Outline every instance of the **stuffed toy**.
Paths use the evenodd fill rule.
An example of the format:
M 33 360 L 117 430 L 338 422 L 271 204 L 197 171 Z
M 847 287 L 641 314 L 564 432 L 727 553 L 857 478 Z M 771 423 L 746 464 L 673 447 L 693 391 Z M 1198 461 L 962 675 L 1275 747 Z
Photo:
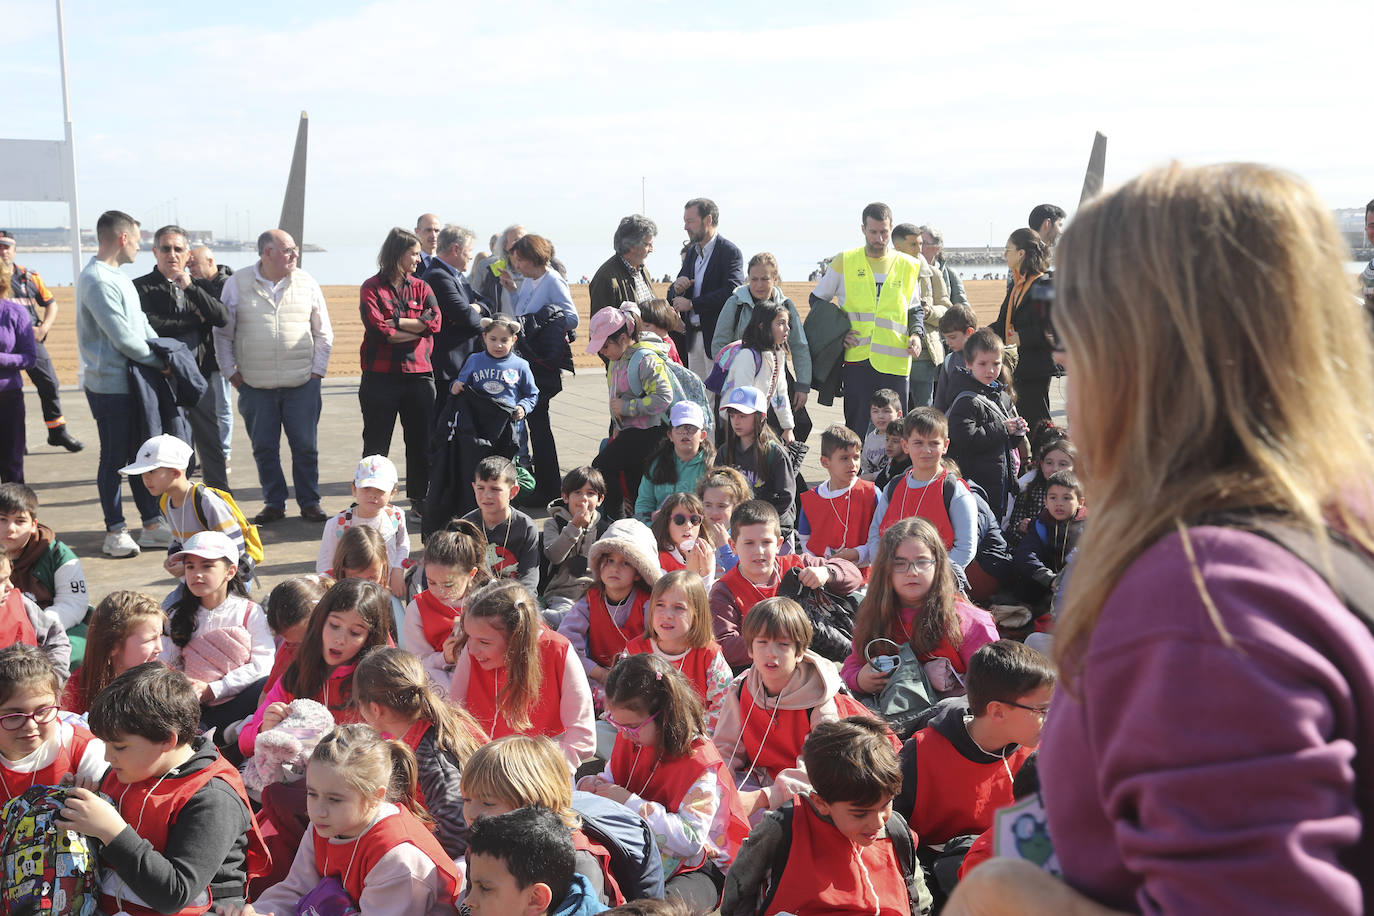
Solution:
M 275 728 L 258 733 L 253 755 L 243 766 L 243 780 L 246 787 L 259 794 L 269 784 L 295 782 L 305 775 L 306 764 L 317 743 L 335 727 L 334 719 L 327 707 L 311 699 L 298 699 L 290 702 L 286 716 Z
M 220 680 L 229 672 L 247 663 L 251 656 L 251 636 L 242 625 L 206 630 L 193 636 L 182 651 L 181 667 L 188 678 L 206 683 L 212 683 Z

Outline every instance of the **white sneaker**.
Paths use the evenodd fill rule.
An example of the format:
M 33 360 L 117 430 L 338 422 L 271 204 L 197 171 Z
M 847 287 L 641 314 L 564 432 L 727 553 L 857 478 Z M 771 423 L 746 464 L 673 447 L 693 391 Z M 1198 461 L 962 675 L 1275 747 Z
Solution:
M 165 519 L 159 517 L 152 527 L 143 529 L 139 537 L 139 547 L 144 548 L 165 548 L 171 546 L 173 539 L 172 532 Z
M 138 556 L 141 551 L 139 546 L 130 535 L 127 529 L 122 529 L 114 532 L 107 532 L 102 547 L 102 553 L 108 556 L 116 558 L 124 558 Z

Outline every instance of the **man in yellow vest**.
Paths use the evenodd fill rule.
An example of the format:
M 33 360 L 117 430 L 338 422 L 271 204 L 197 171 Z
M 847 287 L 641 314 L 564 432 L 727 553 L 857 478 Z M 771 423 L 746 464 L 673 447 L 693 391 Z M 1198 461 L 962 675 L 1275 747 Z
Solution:
M 862 438 L 867 433 L 870 402 L 874 392 L 884 388 L 894 390 L 903 406 L 907 403 L 912 358 L 921 354 L 924 314 L 919 285 L 920 265 L 914 259 L 889 247 L 893 218 L 889 206 L 874 202 L 864 208 L 861 221 L 866 245 L 836 255 L 810 295 L 812 306 L 835 301 L 850 320 L 850 330 L 845 339 L 843 374 L 845 424 Z

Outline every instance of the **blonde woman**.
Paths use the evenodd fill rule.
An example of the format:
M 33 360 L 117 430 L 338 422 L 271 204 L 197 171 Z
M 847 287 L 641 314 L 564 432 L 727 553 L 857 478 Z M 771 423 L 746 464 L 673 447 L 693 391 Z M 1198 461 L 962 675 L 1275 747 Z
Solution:
M 1148 173 L 1081 210 L 1058 247 L 1058 296 L 1052 316 L 1067 355 L 1070 421 L 1094 511 L 1080 546 L 1055 639 L 1064 682 L 1044 731 L 1040 770 L 1053 841 L 1069 885 L 1086 895 L 1064 905 L 1069 889 L 1015 863 L 973 870 L 952 912 L 999 912 L 995 904 L 1013 886 L 1019 899 L 1008 912 L 1099 912 L 1098 906 L 1155 913 L 1358 913 L 1374 907 L 1374 797 L 1374 634 L 1338 595 L 1367 600 L 1370 560 L 1331 544 L 1334 529 L 1367 555 L 1374 543 L 1368 516 L 1374 460 L 1374 393 L 1370 340 L 1341 263 L 1349 254 L 1322 201 L 1295 177 L 1257 165 L 1227 165 L 1190 169 L 1175 165 Z M 1215 513 L 1257 510 L 1293 530 L 1316 536 L 1312 565 L 1265 537 L 1219 521 Z M 1331 589 L 1328 561 L 1351 561 Z

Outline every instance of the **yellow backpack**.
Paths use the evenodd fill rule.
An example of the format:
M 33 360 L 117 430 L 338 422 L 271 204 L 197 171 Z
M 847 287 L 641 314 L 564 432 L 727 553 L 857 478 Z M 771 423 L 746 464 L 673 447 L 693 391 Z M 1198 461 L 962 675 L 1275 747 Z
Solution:
M 193 484 L 191 494 L 193 509 L 197 520 L 203 528 L 207 527 L 202 503 L 203 499 L 202 490 L 208 491 L 225 502 L 242 532 L 245 545 L 245 551 L 254 564 L 260 564 L 264 557 L 263 543 L 257 526 L 250 523 L 236 503 L 232 495 L 220 489 L 201 484 Z M 169 495 L 165 493 L 159 499 L 160 508 L 163 514 L 167 514 Z

